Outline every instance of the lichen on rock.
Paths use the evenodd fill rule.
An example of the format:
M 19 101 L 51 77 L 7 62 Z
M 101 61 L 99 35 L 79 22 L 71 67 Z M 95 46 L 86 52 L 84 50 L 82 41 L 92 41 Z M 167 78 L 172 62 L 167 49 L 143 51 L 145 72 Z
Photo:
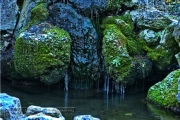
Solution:
M 16 40 L 14 55 L 15 63 L 15 68 L 18 73 L 25 77 L 35 77 L 39 78 L 42 75 L 50 73 L 53 70 L 57 70 L 61 72 L 66 70 L 69 64 L 70 60 L 70 51 L 71 39 L 68 33 L 65 31 L 59 28 L 53 26 L 46 22 L 44 23 L 37 24 L 28 28 L 27 31 L 21 33 Z M 63 75 L 61 78 L 64 77 Z M 57 79 L 56 82 L 58 81 Z

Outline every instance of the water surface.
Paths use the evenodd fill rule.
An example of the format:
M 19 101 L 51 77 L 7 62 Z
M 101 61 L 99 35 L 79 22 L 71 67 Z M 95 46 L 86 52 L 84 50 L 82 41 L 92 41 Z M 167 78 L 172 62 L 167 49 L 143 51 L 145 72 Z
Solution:
M 2 83 L 2 88 L 1 92 L 4 92 L 12 96 L 14 96 L 20 98 L 22 107 L 23 107 L 23 110 L 30 105 L 35 105 L 45 107 L 55 107 L 62 110 L 62 107 L 68 108 L 69 107 L 74 107 L 75 111 L 62 112 L 62 114 L 66 119 L 67 120 L 73 120 L 74 116 L 84 114 L 91 114 L 92 116 L 100 118 L 102 120 L 180 120 L 180 116 L 175 115 L 170 112 L 159 109 L 150 104 L 147 104 L 146 100 L 145 100 L 147 92 L 143 92 L 130 94 L 131 92 L 128 93 L 124 95 L 116 94 L 107 94 L 103 92 L 94 91 L 80 90 L 71 90 L 68 92 L 66 92 L 62 90 L 53 90 L 45 92 L 41 94 L 32 94 L 21 91 L 8 86 L 9 85 L 3 84 Z

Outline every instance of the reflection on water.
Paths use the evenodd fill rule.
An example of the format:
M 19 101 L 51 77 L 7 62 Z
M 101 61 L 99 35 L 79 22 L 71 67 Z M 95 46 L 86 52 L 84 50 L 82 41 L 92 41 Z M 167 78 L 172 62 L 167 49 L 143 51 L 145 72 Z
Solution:
M 68 120 L 73 120 L 73 117 L 77 115 L 86 114 L 91 114 L 92 116 L 100 118 L 102 120 L 176 120 L 180 119 L 180 117 L 159 109 L 151 105 L 146 103 L 145 99 L 146 97 L 146 93 L 130 94 L 125 95 L 115 94 L 111 94 L 107 95 L 106 93 L 94 91 L 77 91 L 69 90 L 69 92 L 66 92 L 62 90 L 55 90 L 51 91 L 41 94 L 30 94 L 20 91 L 14 89 L 6 85 L 2 84 L 2 92 L 8 93 L 10 95 L 18 97 L 21 101 L 22 107 L 27 107 L 30 105 L 35 105 L 45 107 L 55 107 L 60 109 L 63 107 L 75 107 L 75 112 L 69 111 L 71 112 L 62 112 L 63 116 Z

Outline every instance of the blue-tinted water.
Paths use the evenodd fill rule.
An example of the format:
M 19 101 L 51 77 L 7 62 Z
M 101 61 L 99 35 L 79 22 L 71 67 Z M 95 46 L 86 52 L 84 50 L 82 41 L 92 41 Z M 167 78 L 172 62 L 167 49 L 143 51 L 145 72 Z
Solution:
M 157 108 L 150 104 L 147 104 L 146 99 L 145 101 L 146 96 L 146 92 L 135 93 L 133 89 L 133 94 L 129 94 L 132 92 L 130 92 L 127 94 L 123 95 L 117 94 L 111 94 L 107 95 L 106 93 L 94 91 L 78 90 L 70 90 L 68 93 L 62 90 L 51 90 L 51 91 L 40 94 L 31 94 L 17 90 L 4 84 L 2 84 L 2 91 L 0 92 L 5 92 L 9 94 L 10 95 L 20 98 L 22 107 L 25 108 L 29 106 L 30 105 L 35 105 L 45 107 L 54 107 L 58 108 L 62 110 L 62 107 L 73 107 L 75 108 L 75 112 L 70 111 L 68 112 L 62 112 L 62 114 L 66 119 L 67 120 L 73 120 L 73 117 L 77 115 L 86 114 L 91 114 L 92 116 L 100 118 L 102 120 L 180 120 L 180 116 L 175 115 L 169 112 Z

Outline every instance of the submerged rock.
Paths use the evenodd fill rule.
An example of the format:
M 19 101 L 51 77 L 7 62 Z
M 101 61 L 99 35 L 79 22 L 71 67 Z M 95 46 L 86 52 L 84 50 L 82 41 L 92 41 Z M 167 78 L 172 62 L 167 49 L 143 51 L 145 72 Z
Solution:
M 18 73 L 24 77 L 29 78 L 41 78 L 40 80 L 46 84 L 50 85 L 56 83 L 65 76 L 65 72 L 66 72 L 70 62 L 70 57 L 71 39 L 69 35 L 66 31 L 63 30 L 53 26 L 48 23 L 44 22 L 46 23 L 41 23 L 30 27 L 24 32 L 20 33 L 16 41 L 14 53 L 15 64 L 15 68 Z M 52 78 L 48 79 L 47 73 L 51 76 L 53 75 L 58 76 L 56 79 Z
M 101 120 L 98 118 L 96 118 L 90 115 L 77 115 L 79 116 L 75 116 L 74 119 L 75 120 Z
M 176 112 L 180 109 L 180 103 L 179 103 L 177 98 L 176 96 L 178 93 L 178 81 L 180 74 L 180 69 L 179 69 L 177 70 L 176 70 L 167 75 L 165 79 L 164 79 L 160 82 L 159 82 L 154 85 L 149 89 L 147 97 L 148 99 L 149 100 L 165 108 L 171 109 L 172 110 Z
M 14 97 L 7 95 L 9 94 L 4 93 L 0 93 L 0 114 L 1 112 L 0 117 L 3 118 L 5 120 L 13 120 L 17 119 L 18 120 L 22 120 L 24 117 L 25 119 L 25 117 L 22 112 L 21 108 L 21 104 L 19 98 Z
M 66 119 L 62 116 L 61 116 L 57 118 L 58 117 L 53 117 L 46 115 L 42 113 L 38 113 L 38 114 L 31 115 L 25 118 L 24 120 L 64 120 Z
M 58 109 L 50 107 L 43 107 L 31 105 L 31 106 L 28 107 L 26 113 L 27 116 L 28 114 L 28 118 L 33 118 L 33 119 L 41 117 L 47 118 L 45 117 L 50 118 L 48 117 L 61 118 L 63 120 L 65 120 L 61 113 Z M 57 120 L 59 120 L 58 118 Z

